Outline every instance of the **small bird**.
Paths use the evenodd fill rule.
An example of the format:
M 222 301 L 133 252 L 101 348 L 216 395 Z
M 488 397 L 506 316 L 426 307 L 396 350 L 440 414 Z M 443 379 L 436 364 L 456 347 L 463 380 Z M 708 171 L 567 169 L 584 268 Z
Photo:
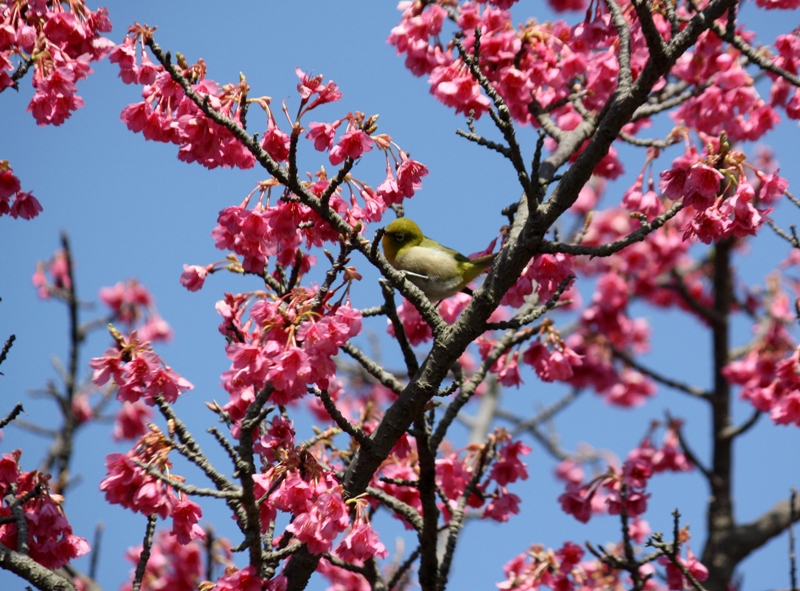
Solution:
M 466 287 L 471 281 L 490 267 L 497 253 L 473 259 L 469 259 L 463 255 L 424 236 L 418 225 L 408 218 L 402 217 L 390 223 L 385 229 L 382 241 L 384 254 L 389 263 L 396 269 L 403 272 L 409 280 L 422 290 L 429 300 L 436 303 L 463 290 L 469 292 Z

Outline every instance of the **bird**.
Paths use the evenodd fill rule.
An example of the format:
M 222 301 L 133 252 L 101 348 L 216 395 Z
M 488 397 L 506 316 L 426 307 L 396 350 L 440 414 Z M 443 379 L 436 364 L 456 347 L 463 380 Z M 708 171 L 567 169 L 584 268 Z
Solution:
M 430 301 L 437 302 L 447 298 L 461 291 L 470 292 L 467 287 L 470 282 L 490 267 L 497 253 L 471 259 L 424 236 L 418 225 L 409 218 L 402 217 L 393 221 L 385 228 L 382 240 L 384 255 L 391 266 L 400 271 L 425 294 Z

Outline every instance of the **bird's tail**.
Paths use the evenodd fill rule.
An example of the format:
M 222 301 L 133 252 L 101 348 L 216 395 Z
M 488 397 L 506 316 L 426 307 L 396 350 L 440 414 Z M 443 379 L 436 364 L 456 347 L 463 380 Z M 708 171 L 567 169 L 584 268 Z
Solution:
M 476 259 L 470 259 L 470 262 L 474 264 L 483 268 L 484 270 L 491 266 L 494 260 L 498 253 L 493 253 L 488 255 L 475 258 Z
M 468 260 L 471 264 L 464 275 L 465 284 L 470 282 L 489 268 L 497 254 L 498 253 L 492 253 L 492 254 Z

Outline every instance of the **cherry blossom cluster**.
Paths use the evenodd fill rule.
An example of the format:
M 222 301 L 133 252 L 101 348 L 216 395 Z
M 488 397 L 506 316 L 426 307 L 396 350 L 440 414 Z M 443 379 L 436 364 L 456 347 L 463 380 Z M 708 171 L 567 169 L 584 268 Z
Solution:
M 136 354 L 147 351 L 145 341 L 168 340 L 173 335 L 170 327 L 159 315 L 150 292 L 134 278 L 113 286 L 101 288 L 99 298 L 109 309 L 108 321 L 121 323 L 131 330 L 138 328 L 136 334 L 141 348 Z M 74 296 L 69 264 L 67 252 L 61 248 L 55 252 L 49 260 L 39 262 L 31 280 L 41 298 L 57 297 L 69 303 Z M 146 423 L 154 413 L 140 400 L 124 400 L 116 414 L 112 436 L 115 440 L 135 439 L 147 433 Z M 94 389 L 88 390 L 82 389 L 74 393 L 72 400 L 72 411 L 79 424 L 95 418 L 95 410 L 90 403 L 91 397 L 98 392 Z M 160 378 L 151 375 L 149 379 L 153 391 L 158 389 L 157 383 Z M 125 378 L 123 372 L 118 374 L 119 379 L 134 379 L 129 375 Z M 153 363 L 152 353 L 144 357 Z M 102 382 L 98 381 L 95 385 L 104 385 L 107 380 Z M 122 337 L 115 331 L 111 332 L 116 336 Z M 167 370 L 167 375 L 171 375 L 171 370 Z M 134 372 L 133 365 L 129 371 Z
M 692 52 L 682 55 L 671 72 L 679 79 L 698 87 L 708 86 L 702 93 L 684 102 L 671 116 L 677 122 L 683 122 L 689 127 L 699 132 L 717 136 L 723 132 L 733 141 L 756 141 L 780 121 L 780 117 L 773 107 L 762 99 L 755 88 L 753 79 L 747 72 L 737 54 L 713 32 L 707 30 L 699 38 Z M 748 41 L 754 37 L 751 33 L 739 31 Z
M 17 551 L 21 550 L 21 542 L 17 525 L 19 519 L 24 519 L 27 526 L 27 536 L 24 542 L 27 546 L 29 557 L 47 568 L 58 569 L 72 560 L 89 552 L 89 545 L 85 539 L 74 534 L 61 505 L 64 500 L 62 496 L 51 491 L 48 482 L 49 477 L 36 470 L 28 472 L 21 469 L 19 463 L 21 451 L 16 450 L 0 456 L 0 525 L 0 542 L 6 548 Z
M 20 218 L 29 220 L 37 216 L 43 209 L 38 200 L 29 192 L 22 192 L 20 180 L 16 177 L 7 160 L 0 160 L 0 216 L 9 215 L 13 218 Z
M 397 307 L 398 315 L 403 325 L 404 332 L 410 344 L 414 346 L 427 342 L 432 338 L 432 331 L 430 327 L 413 304 L 404 298 L 401 304 Z M 460 292 L 442 301 L 439 305 L 438 310 L 443 320 L 452 325 L 471 301 L 471 297 L 467 293 Z M 493 320 L 505 319 L 505 313 L 501 310 L 493 316 Z M 395 337 L 394 326 L 389 321 L 387 329 L 388 334 Z
M 474 61 L 476 30 L 480 30 L 479 69 L 503 99 L 517 123 L 538 125 L 536 109 L 530 109 L 531 100 L 565 132 L 573 129 L 584 120 L 572 99 L 579 95 L 583 109 L 599 109 L 615 90 L 619 66 L 616 53 L 617 33 L 605 3 L 595 3 L 592 15 L 572 26 L 562 21 L 541 24 L 533 20 L 516 29 L 502 3 L 482 8 L 480 3 L 467 2 L 456 8 L 446 3 L 401 2 L 402 22 L 392 30 L 389 40 L 406 59 L 406 66 L 417 76 L 427 75 L 433 96 L 459 112 L 480 117 L 492 104 L 453 45 L 443 46 L 438 40 L 449 18 L 463 35 L 461 45 Z M 769 102 L 761 98 L 738 50 L 733 49 L 709 30 L 701 35 L 693 49 L 683 54 L 671 73 L 676 79 L 700 90 L 670 114 L 677 123 L 718 138 L 724 132 L 731 141 L 757 141 L 778 122 L 777 107 L 783 107 L 792 119 L 800 115 L 800 92 L 782 77 L 770 73 L 774 81 Z M 756 230 L 765 214 L 748 205 L 753 196 L 743 182 L 721 208 L 712 208 L 687 231 L 687 236 L 697 236 L 706 241 L 731 233 L 738 235 Z M 630 66 L 635 80 L 650 54 L 632 4 L 621 3 L 631 34 Z M 796 32 L 778 37 L 775 44 L 775 63 L 796 76 L 800 59 L 800 43 Z M 623 172 L 613 145 L 594 173 L 600 177 L 615 178 Z M 629 204 L 646 199 L 637 209 L 650 216 L 660 208 L 650 184 L 650 190 L 628 198 Z M 660 12 L 653 13 L 653 24 L 667 42 L 672 34 L 670 24 Z M 584 9 L 585 2 L 550 2 L 557 10 Z M 625 131 L 632 134 L 648 125 L 646 117 L 626 126 Z M 679 2 L 678 16 L 689 16 L 688 7 Z M 695 165 L 697 157 L 679 162 L 681 167 Z M 558 141 L 548 136 L 547 148 L 554 149 Z M 680 197 L 674 186 L 668 197 Z M 752 34 L 738 31 L 748 41 Z M 641 192 L 641 180 L 632 190 Z M 761 3 L 775 9 L 777 3 Z M 717 190 L 705 198 L 722 194 Z M 579 149 L 572 156 L 572 162 L 579 155 Z M 655 90 L 665 86 L 662 80 Z
M 690 547 L 686 549 L 686 558 L 679 556 L 676 557 L 680 567 L 666 556 L 659 557 L 658 563 L 665 567 L 665 575 L 668 589 L 672 591 L 680 591 L 689 587 L 689 581 L 681 568 L 685 569 L 695 580 L 700 582 L 705 581 L 708 577 L 708 570 L 693 553 Z M 681 536 L 688 540 L 688 533 L 685 529 L 681 531 Z
M 703 154 L 697 154 L 692 144 L 687 144 L 687 152 L 674 160 L 671 168 L 661 173 L 659 188 L 666 198 L 676 201 L 682 198 L 684 207 L 688 207 L 683 218 L 684 239 L 698 239 L 705 243 L 715 242 L 725 237 L 741 238 L 754 235 L 764 222 L 772 207 L 758 209 L 755 204 L 769 206 L 783 195 L 788 185 L 787 181 L 776 174 L 766 175 L 760 171 L 756 171 L 760 186 L 759 192 L 751 183 L 744 172 L 745 154 L 731 149 L 724 134 L 718 138 L 708 138 Z M 695 214 L 689 219 L 690 212 Z
M 375 557 L 382 558 L 388 556 L 388 552 L 369 522 L 367 515 L 368 502 L 364 499 L 356 499 L 355 517 L 352 521 L 348 515 L 349 509 L 343 500 L 341 486 L 332 475 L 326 474 L 315 482 L 306 482 L 296 476 L 285 479 L 286 487 L 281 487 L 274 497 L 274 506 L 281 510 L 291 512 L 295 518 L 286 530 L 306 546 L 312 554 L 330 554 L 350 564 L 362 566 L 366 561 Z M 348 531 L 334 549 L 333 543 L 338 535 Z
M 630 453 L 620 469 L 611 465 L 606 472 L 585 483 L 585 472 L 580 462 L 573 459 L 563 461 L 556 470 L 556 475 L 567 482 L 567 491 L 558 498 L 563 510 L 585 524 L 595 513 L 620 514 L 624 508 L 628 521 L 628 536 L 633 543 L 642 544 L 650 534 L 650 527 L 641 516 L 645 512 L 649 495 L 645 490 L 649 479 L 656 473 L 670 471 L 689 471 L 693 466 L 681 450 L 678 433 L 681 426 L 680 421 L 671 421 L 666 426 L 661 446 L 657 448 L 651 443 L 656 424 L 637 448 Z M 623 570 L 613 568 L 607 560 L 583 560 L 584 552 L 580 546 L 566 541 L 563 546 L 555 552 L 536 545 L 508 562 L 503 568 L 507 579 L 497 585 L 499 589 L 533 590 L 542 585 L 556 589 L 569 589 L 573 588 L 594 589 L 624 588 L 629 582 Z M 683 590 L 687 583 L 682 571 L 665 554 L 657 561 L 665 568 L 667 589 Z M 679 555 L 675 558 L 697 581 L 704 581 L 709 573 L 687 546 L 686 559 Z M 654 591 L 662 588 L 653 577 L 655 570 L 654 563 L 647 561 L 638 568 L 639 578 L 649 577 L 643 588 Z M 625 547 L 621 544 L 604 546 L 604 554 L 623 558 Z M 688 530 L 682 529 L 678 541 L 681 545 L 689 541 Z
M 507 562 L 503 568 L 506 579 L 496 585 L 502 590 L 525 591 L 536 591 L 543 586 L 552 589 L 581 589 L 588 591 L 629 588 L 632 582 L 623 570 L 614 568 L 601 559 L 584 560 L 584 551 L 579 545 L 568 541 L 556 551 L 544 549 L 541 545 L 533 545 L 530 549 Z M 688 581 L 682 571 L 666 556 L 661 556 L 657 562 L 664 566 L 667 589 L 677 591 L 687 588 Z M 679 555 L 675 559 L 698 581 L 704 581 L 708 576 L 708 571 L 687 546 L 686 559 Z M 640 580 L 647 578 L 641 588 L 650 591 L 665 589 L 654 577 L 655 567 L 651 562 L 639 565 L 638 574 Z M 605 546 L 605 551 L 616 557 L 623 558 L 623 545 L 619 544 L 612 547 Z
M 178 159 L 187 162 L 197 162 L 209 168 L 224 167 L 253 168 L 256 159 L 226 128 L 208 119 L 191 99 L 187 97 L 181 87 L 160 64 L 153 63 L 144 47 L 153 31 L 142 24 L 131 27 L 123 42 L 111 51 L 109 59 L 120 67 L 120 78 L 127 84 L 139 84 L 143 86 L 143 101 L 124 107 L 120 117 L 131 131 L 142 134 L 148 140 L 179 145 Z M 190 66 L 181 55 L 177 64 L 184 76 L 192 82 L 192 90 L 204 98 L 215 110 L 241 125 L 242 107 L 248 88 L 244 78 L 237 85 L 229 84 L 222 87 L 206 76 L 206 67 L 203 61 Z
M 112 321 L 124 324 L 129 331 L 135 329 L 140 340 L 153 342 L 168 341 L 172 339 L 172 330 L 168 323 L 158 313 L 153 296 L 145 286 L 133 278 L 99 290 L 99 300 L 109 308 Z
M 147 433 L 147 423 L 153 418 L 153 411 L 141 400 L 134 402 L 123 402 L 114 417 L 114 427 L 112 431 L 112 437 L 115 441 L 128 440 L 135 440 Z
M 94 358 L 90 362 L 90 367 L 94 370 L 92 380 L 95 385 L 102 386 L 112 378 L 117 388 L 117 400 L 134 403 L 141 400 L 152 407 L 155 403 L 155 398 L 160 395 L 169 403 L 175 402 L 179 394 L 193 388 L 192 384 L 169 367 L 162 360 L 152 349 L 150 342 L 140 340 L 135 331 L 127 338 L 112 327 L 111 332 L 116 344 L 107 350 L 103 356 Z
M 174 482 L 182 483 L 184 479 L 180 476 L 170 473 L 171 464 L 169 454 L 172 446 L 165 436 L 155 426 L 151 426 L 149 433 L 140 438 L 136 446 L 126 454 L 114 453 L 108 455 L 106 459 L 107 476 L 100 482 L 100 487 L 109 503 L 116 504 L 148 516 L 158 515 L 162 520 L 169 516 L 173 519 L 172 534 L 180 544 L 186 544 L 193 540 L 204 540 L 205 533 L 198 523 L 203 514 L 201 508 L 183 493 L 176 493 L 172 485 L 165 483 L 157 474 Z
M 401 2 L 402 20 L 392 31 L 388 41 L 406 56 L 406 66 L 417 76 L 427 75 L 432 95 L 458 113 L 471 114 L 479 118 L 492 104 L 472 74 L 469 65 L 452 44 L 443 47 L 438 41 L 445 21 L 451 16 L 462 35 L 461 45 L 473 61 L 477 30 L 480 30 L 479 68 L 505 102 L 515 120 L 523 124 L 531 124 L 536 120 L 530 109 L 531 99 L 543 109 L 553 106 L 552 115 L 560 129 L 569 131 L 582 121 L 582 117 L 566 99 L 575 91 L 575 79 L 579 80 L 585 107 L 592 109 L 604 104 L 615 88 L 619 64 L 615 53 L 616 31 L 607 16 L 584 21 L 572 27 L 563 21 L 541 23 L 531 20 L 518 29 L 512 24 L 510 13 L 504 9 L 508 2 L 482 8 L 480 3 L 467 2 L 454 9 L 446 3 Z M 640 50 L 631 56 L 634 76 L 642 69 L 648 53 L 636 20 L 632 25 Z M 613 179 L 623 171 L 613 149 L 594 172 Z M 657 25 L 669 36 L 669 26 L 660 15 L 654 14 Z M 604 10 L 602 3 L 597 3 L 596 11 Z
M 247 407 L 254 398 L 254 391 L 259 391 L 269 382 L 273 390 L 270 400 L 278 404 L 286 404 L 305 396 L 311 383 L 324 390 L 335 380 L 336 368 L 332 358 L 347 341 L 361 331 L 361 313 L 347 303 L 334 305 L 319 301 L 318 292 L 310 289 L 298 288 L 281 298 L 259 294 L 233 296 L 229 294 L 217 304 L 217 310 L 223 318 L 220 328 L 221 333 L 231 338 L 225 350 L 232 367 L 222 375 L 223 385 L 232 398 L 225 408 L 234 420 L 242 418 Z M 249 307 L 249 318 L 242 318 L 252 300 L 256 300 Z
M 295 201 L 281 200 L 273 206 L 269 199 L 274 182 L 263 182 L 258 186 L 259 198 L 252 209 L 247 208 L 255 192 L 251 192 L 240 205 L 227 207 L 219 213 L 216 226 L 211 233 L 218 249 L 231 251 L 242 258 L 240 265 L 242 271 L 263 275 L 271 256 L 283 269 L 296 268 L 300 276 L 308 271 L 316 261 L 315 257 L 301 250 L 300 246 L 305 242 L 309 245 L 321 246 L 325 242 L 338 240 L 339 233 L 307 206 Z M 193 266 L 186 269 L 181 279 L 183 285 L 192 290 L 200 289 L 208 273 L 215 271 L 214 267 Z M 331 196 L 331 206 L 339 213 L 347 212 L 347 206 L 338 194 Z M 322 194 L 328 185 L 328 180 L 323 178 L 309 188 L 313 193 Z
M 293 427 L 283 416 L 276 416 L 255 443 L 253 449 L 264 460 L 264 471 L 253 476 L 254 492 L 259 502 L 260 529 L 263 534 L 274 529 L 279 510 L 292 516 L 284 535 L 304 543 L 312 554 L 331 554 L 348 563 L 359 565 L 374 557 L 385 557 L 388 553 L 371 526 L 369 519 L 369 502 L 364 496 L 345 503 L 342 487 L 332 470 L 322 465 L 316 458 L 320 455 L 295 444 Z M 273 544 L 285 546 L 287 541 L 277 537 Z M 334 542 L 345 531 L 347 532 L 335 547 Z M 337 577 L 337 571 L 331 570 L 326 576 Z
M 578 354 L 562 339 L 560 334 L 553 326 L 551 322 L 544 321 L 540 330 L 541 338 L 536 340 L 527 348 L 522 357 L 523 361 L 535 369 L 538 376 L 545 382 L 560 381 L 568 382 L 573 377 L 575 369 L 583 365 L 582 357 Z
M 565 460 L 556 471 L 557 476 L 567 482 L 566 491 L 559 498 L 562 510 L 583 523 L 589 522 L 593 514 L 602 513 L 617 515 L 624 509 L 628 518 L 637 519 L 645 513 L 650 494 L 645 492 L 648 481 L 654 474 L 664 472 L 685 472 L 693 469 L 693 465 L 682 451 L 678 435 L 681 423 L 676 420 L 667 424 L 661 446 L 656 449 L 652 443 L 652 435 L 648 434 L 636 449 L 632 450 L 621 467 L 610 465 L 604 473 L 586 482 L 584 470 L 573 460 Z M 644 524 L 639 528 L 644 530 Z
M 508 290 L 501 301 L 501 304 L 517 308 L 521 307 L 529 295 L 535 291 L 539 302 L 544 303 L 555 293 L 558 286 L 571 272 L 574 257 L 560 253 L 555 254 L 540 254 L 532 258 L 523 270 L 515 284 Z
M 505 523 L 513 515 L 519 513 L 520 497 L 508 491 L 508 485 L 528 477 L 527 466 L 520 457 L 529 453 L 531 449 L 521 442 L 512 440 L 507 432 L 498 429 L 486 444 L 470 446 L 463 450 L 454 452 L 436 460 L 435 477 L 437 486 L 443 495 L 438 506 L 448 524 L 462 499 L 466 499 L 466 506 L 472 509 L 481 509 L 481 518 Z M 395 445 L 390 455 L 373 481 L 374 486 L 419 512 L 424 512 L 418 487 L 408 485 L 419 480 L 419 457 L 415 440 L 404 434 Z M 482 464 L 489 448 L 497 449 L 490 466 Z M 412 526 L 401 515 L 395 514 L 408 529 Z
M 788 329 L 796 320 L 795 312 L 791 309 L 788 294 L 775 285 L 768 301 L 768 320 L 766 326 L 759 332 L 759 336 L 747 353 L 741 358 L 730 362 L 722 371 L 729 383 L 742 386 L 740 396 L 751 403 L 755 409 L 767 413 L 776 424 L 800 426 L 800 356 L 800 351 L 794 338 L 789 334 Z
M 131 28 L 124 41 L 111 52 L 110 60 L 120 66 L 120 76 L 124 82 L 144 85 L 142 102 L 127 106 L 120 115 L 128 128 L 150 140 L 179 145 L 179 160 L 197 162 L 209 168 L 230 166 L 246 169 L 255 166 L 256 158 L 229 129 L 210 120 L 163 67 L 151 61 L 145 48 L 153 30 L 138 25 Z M 359 113 L 350 113 L 332 122 L 310 122 L 305 136 L 319 152 L 327 152 L 332 165 L 337 166 L 347 159 L 356 160 L 377 146 L 387 154 L 387 177 L 376 189 L 351 177 L 347 183 L 351 193 L 349 206 L 338 190 L 330 197 L 332 209 L 341 214 L 347 213 L 349 222 L 354 226 L 360 221 L 378 221 L 387 207 L 415 194 L 428 170 L 424 166 L 410 158 L 385 135 L 369 135 L 375 130 L 375 119 Z M 319 106 L 340 100 L 342 94 L 333 80 L 323 84 L 321 75 L 311 77 L 298 68 L 300 105 L 294 121 L 290 120 L 286 106 L 282 106 L 290 133 L 281 129 L 276 119 L 269 97 L 248 98 L 249 88 L 244 78 L 237 84 L 219 85 L 206 76 L 206 67 L 202 60 L 191 66 L 180 58 L 178 65 L 184 78 L 192 82 L 191 89 L 214 110 L 224 116 L 234 125 L 244 129 L 243 119 L 249 105 L 256 104 L 266 112 L 266 126 L 259 143 L 272 161 L 279 164 L 288 163 L 292 143 L 304 130 L 300 125 L 301 118 Z M 286 245 L 298 237 L 297 225 L 302 224 L 310 229 L 323 226 L 315 232 L 307 232 L 306 239 L 318 245 L 317 240 L 335 240 L 325 228 L 307 206 L 294 202 L 283 208 L 276 204 L 275 211 L 265 214 L 269 207 L 258 207 L 244 216 L 235 216 L 231 210 L 221 223 L 231 240 L 227 243 L 218 236 L 218 247 L 239 250 L 258 250 L 253 243 L 263 242 L 279 244 L 289 263 L 296 250 Z M 317 183 L 309 183 L 308 190 L 320 197 L 327 190 L 328 182 L 323 172 Z M 285 239 L 275 240 L 258 232 L 266 232 L 269 227 L 286 230 L 292 227 Z M 394 158 L 395 174 L 390 165 L 390 154 Z M 245 270 L 259 267 L 245 262 Z M 357 204 L 356 195 L 363 199 L 364 205 Z M 244 241 L 250 241 L 250 248 L 245 248 Z
M 702 303 L 709 303 L 698 275 L 690 271 L 691 258 L 687 255 L 692 243 L 684 240 L 678 224 L 667 224 L 657 231 L 649 233 L 642 241 L 634 243 L 608 257 L 599 257 L 592 259 L 580 256 L 575 259 L 576 270 L 586 275 L 612 276 L 597 284 L 592 299 L 592 311 L 585 314 L 584 319 L 609 335 L 612 343 L 619 348 L 636 344 L 636 351 L 641 352 L 645 350 L 641 332 L 627 315 L 626 304 L 634 297 L 640 297 L 657 307 L 676 307 L 689 311 L 685 301 L 663 280 L 672 269 L 686 269 L 682 276 L 688 291 Z M 636 218 L 630 215 L 632 211 L 642 211 L 635 208 L 611 207 L 593 214 L 582 243 L 588 246 L 596 246 L 625 238 L 640 227 Z M 636 190 L 625 193 L 630 196 Z
M 571 542 L 565 542 L 563 546 L 555 551 L 545 549 L 540 545 L 534 545 L 527 551 L 511 559 L 503 568 L 506 579 L 496 585 L 500 590 L 535 591 L 544 586 L 553 589 L 570 589 L 577 588 L 589 590 L 612 589 L 622 588 L 621 573 L 605 565 L 599 561 L 583 561 L 584 551 L 580 546 Z
M 610 271 L 599 276 L 591 302 L 581 313 L 578 329 L 564 340 L 567 349 L 580 358 L 581 364 L 572 364 L 572 373 L 565 372 L 565 382 L 577 388 L 591 387 L 609 403 L 625 407 L 638 406 L 655 393 L 656 387 L 650 378 L 630 367 L 619 368 L 614 359 L 614 351 L 630 351 L 636 353 L 645 353 L 649 347 L 649 329 L 645 320 L 629 318 L 627 310 L 631 295 L 628 281 L 616 272 Z
M 32 67 L 35 92 L 28 108 L 39 125 L 60 125 L 77 109 L 83 106 L 83 101 L 77 94 L 77 82 L 92 72 L 90 64 L 105 57 L 115 44 L 99 34 L 112 30 L 105 7 L 93 12 L 88 9 L 83 0 L 66 2 L 50 1 L 21 0 L 0 4 L 0 91 L 15 85 L 17 79 Z
M 776 65 L 797 76 L 800 62 L 800 33 L 796 30 L 789 34 L 778 36 L 775 42 L 776 55 L 774 59 Z M 770 74 L 773 80 L 773 85 L 771 90 L 770 103 L 774 106 L 780 106 L 784 108 L 788 117 L 795 120 L 800 118 L 800 93 L 785 78 Z M 797 4 L 796 0 L 792 0 L 792 4 Z
M 301 276 L 306 273 L 316 261 L 315 257 L 304 252 L 300 247 L 305 243 L 306 248 L 339 241 L 340 233 L 308 206 L 296 200 L 281 197 L 273 204 L 271 198 L 272 189 L 279 184 L 274 180 L 261 182 L 238 206 L 229 206 L 219 213 L 217 225 L 212 232 L 217 248 L 230 251 L 242 257 L 240 268 L 246 272 L 263 274 L 270 257 L 284 269 L 296 267 Z M 387 207 L 413 195 L 421 185 L 421 178 L 427 174 L 427 169 L 397 148 L 397 156 L 392 149 L 394 145 L 387 136 L 381 136 L 386 141 L 387 177 L 376 189 L 350 175 L 344 185 L 350 194 L 347 200 L 341 185 L 327 197 L 329 206 L 353 227 L 363 227 L 363 223 L 379 221 Z M 180 282 L 193 292 L 201 288 L 207 275 L 223 267 L 231 268 L 229 262 L 215 265 L 199 266 L 186 266 Z M 329 191 L 330 183 L 324 170 L 317 173 L 315 182 L 305 184 L 305 188 L 314 196 L 321 197 Z M 253 207 L 247 209 L 257 192 L 258 196 Z M 390 161 L 390 154 L 394 159 L 396 175 Z
M 582 356 L 575 352 L 562 338 L 552 321 L 546 319 L 539 327 L 538 331 L 526 330 L 533 337 L 523 352 L 521 346 L 509 349 L 490 366 L 489 370 L 497 375 L 499 380 L 503 385 L 519 387 L 522 383 L 519 362 L 521 361 L 533 368 L 540 379 L 546 382 L 560 381 L 569 383 L 575 372 L 583 365 Z M 488 332 L 477 340 L 479 354 L 484 361 L 490 356 L 499 343 Z

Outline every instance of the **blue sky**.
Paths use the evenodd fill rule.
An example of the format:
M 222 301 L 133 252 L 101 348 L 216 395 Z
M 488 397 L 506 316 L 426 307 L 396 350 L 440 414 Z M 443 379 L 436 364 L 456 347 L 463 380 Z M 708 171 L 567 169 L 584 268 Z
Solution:
M 222 259 L 210 236 L 219 209 L 239 202 L 265 174 L 258 171 L 207 170 L 177 161 L 175 146 L 147 142 L 128 131 L 118 118 L 123 106 L 139 100 L 140 88 L 121 84 L 115 66 L 103 61 L 79 88 L 86 105 L 60 128 L 39 128 L 25 110 L 32 93 L 29 80 L 23 81 L 20 92 L 6 91 L 0 97 L 5 115 L 0 134 L 0 157 L 9 159 L 25 190 L 32 190 L 44 206 L 44 213 L 32 222 L 0 217 L 0 338 L 14 332 L 18 339 L 2 369 L 0 413 L 24 397 L 27 419 L 47 424 L 54 412 L 47 400 L 25 398 L 27 392 L 57 377 L 51 358 L 66 355 L 66 315 L 59 303 L 39 301 L 29 281 L 37 261 L 53 254 L 63 229 L 71 236 L 79 292 L 83 300 L 95 300 L 99 288 L 133 276 L 152 290 L 162 315 L 175 328 L 175 341 L 159 349 L 167 362 L 197 386 L 176 408 L 199 434 L 212 420 L 201 401 L 225 398 L 218 377 L 227 367 L 213 303 L 224 293 L 256 289 L 252 280 L 216 274 L 199 293 L 189 293 L 177 283 L 184 263 L 205 264 Z M 406 204 L 406 211 L 434 238 L 467 254 L 484 248 L 505 221 L 499 212 L 520 194 L 510 165 L 500 157 L 457 138 L 454 131 L 465 123 L 431 97 L 424 79 L 413 78 L 385 40 L 399 16 L 392 3 L 361 0 L 342 3 L 319 1 L 273 2 L 132 2 L 106 1 L 115 29 L 109 36 L 118 43 L 134 21 L 159 27 L 155 37 L 163 48 L 207 61 L 209 77 L 223 84 L 245 73 L 254 95 L 267 95 L 296 107 L 296 66 L 333 79 L 344 93 L 343 100 L 317 113 L 331 121 L 353 110 L 380 115 L 379 128 L 431 169 L 421 191 Z M 599 519 L 586 528 L 560 512 L 555 500 L 562 488 L 551 481 L 553 462 L 536 446 L 528 459 L 531 479 L 513 491 L 523 497 L 522 514 L 506 525 L 471 523 L 458 550 L 450 590 L 491 589 L 502 577 L 502 564 L 535 542 L 558 548 L 565 540 L 603 542 L 618 540 L 618 524 L 612 519 Z M 67 501 L 66 510 L 78 534 L 89 538 L 98 519 L 106 524 L 99 578 L 106 589 L 116 589 L 129 572 L 121 552 L 141 541 L 145 519 L 104 503 L 98 489 L 105 454 L 123 448 L 110 443 L 107 424 L 84 431 L 77 440 L 76 470 L 83 480 Z M 687 419 L 687 432 L 702 458 L 708 453 L 706 408 L 664 389 L 643 408 L 631 411 L 609 410 L 599 398 L 588 393 L 558 420 L 563 446 L 573 449 L 582 441 L 623 455 L 639 442 L 650 420 L 663 418 L 665 409 Z M 800 483 L 800 470 L 792 456 L 800 440 L 794 428 L 772 427 L 765 418 L 737 448 L 736 489 L 737 517 L 752 519 Z M 702 387 L 708 384 L 708 337 L 691 321 L 642 309 L 654 326 L 654 347 L 648 361 Z M 648 518 L 655 530 L 670 531 L 671 510 L 678 506 L 692 527 L 695 551 L 702 549 L 704 483 L 695 474 L 656 478 Z M 789 586 L 785 535 L 745 564 L 745 589 Z M 504 392 L 504 401 L 520 413 L 529 413 L 555 399 L 561 391 L 540 385 L 529 373 L 522 388 Z M 740 261 L 748 277 L 762 280 L 769 267 L 786 255 L 787 247 L 768 236 Z M 15 428 L 7 428 L 0 446 L 3 453 L 22 446 L 25 469 L 37 467 L 45 443 Z M 796 149 L 797 127 L 787 121 L 782 131 L 769 137 L 793 187 L 800 180 L 788 165 Z M 797 13 L 774 13 L 754 20 L 766 43 L 798 24 Z M 376 276 L 362 259 L 353 261 L 365 277 L 355 292 L 358 306 L 377 304 Z M 384 178 L 383 157 L 370 153 L 354 173 L 374 186 Z M 523 1 L 514 9 L 518 21 L 535 14 L 540 21 L 551 16 L 540 1 Z M 207 507 L 204 516 L 222 532 L 231 531 L 224 507 Z M 100 333 L 87 343 L 83 363 L 108 347 L 108 335 Z M 401 360 L 377 323 L 385 358 L 398 367 Z M 640 168 L 643 155 L 632 153 L 624 159 L 629 182 Z M 301 162 L 313 171 L 325 163 L 309 146 Z M 20 580 L 0 571 L 0 587 L 22 588 Z M 527 128 L 519 134 L 526 149 L 531 150 L 536 136 Z M 391 552 L 397 531 L 382 539 Z M 747 406 L 739 405 L 736 418 L 748 416 Z M 300 436 L 308 433 L 308 422 L 299 421 Z M 744 324 L 737 331 L 741 343 L 748 335 Z M 750 3 L 744 7 L 745 20 L 755 13 Z M 625 189 L 621 185 L 608 194 L 613 200 Z M 98 312 L 85 310 L 86 320 Z

